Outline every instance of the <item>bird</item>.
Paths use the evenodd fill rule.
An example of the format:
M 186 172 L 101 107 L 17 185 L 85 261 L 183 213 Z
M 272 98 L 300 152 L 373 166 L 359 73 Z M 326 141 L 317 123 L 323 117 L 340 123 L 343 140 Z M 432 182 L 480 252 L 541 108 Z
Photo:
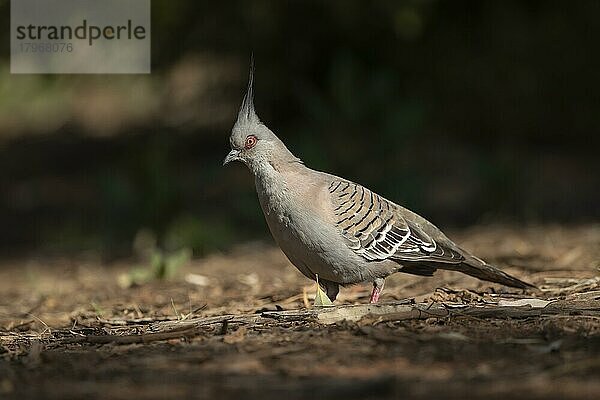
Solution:
M 254 61 L 252 57 L 247 89 L 229 138 L 231 148 L 222 165 L 235 161 L 243 162 L 254 176 L 256 192 L 269 229 L 276 242 L 292 264 L 306 277 L 317 281 L 332 301 L 336 299 L 340 287 L 372 281 L 371 303 L 377 303 L 384 287 L 386 277 L 397 272 L 431 277 L 437 269 L 456 271 L 484 280 L 523 289 L 536 287 L 508 274 L 466 251 L 452 241 L 438 228 L 428 220 L 359 184 L 334 175 L 309 168 L 259 119 L 254 106 Z

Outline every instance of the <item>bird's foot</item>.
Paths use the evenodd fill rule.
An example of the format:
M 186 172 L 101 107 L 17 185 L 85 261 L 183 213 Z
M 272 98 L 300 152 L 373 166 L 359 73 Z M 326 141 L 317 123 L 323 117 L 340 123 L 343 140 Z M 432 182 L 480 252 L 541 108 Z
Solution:
M 382 292 L 384 285 L 385 280 L 381 278 L 377 278 L 373 283 L 373 289 L 371 293 L 370 299 L 370 303 L 375 304 L 373 303 L 377 303 Z

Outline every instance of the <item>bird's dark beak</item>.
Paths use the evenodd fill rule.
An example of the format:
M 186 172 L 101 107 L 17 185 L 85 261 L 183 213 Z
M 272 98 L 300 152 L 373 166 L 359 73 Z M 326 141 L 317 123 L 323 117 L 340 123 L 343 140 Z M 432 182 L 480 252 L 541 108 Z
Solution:
M 223 162 L 223 166 L 233 161 L 241 160 L 240 159 L 239 154 L 239 150 L 233 149 L 227 154 L 227 155 Z

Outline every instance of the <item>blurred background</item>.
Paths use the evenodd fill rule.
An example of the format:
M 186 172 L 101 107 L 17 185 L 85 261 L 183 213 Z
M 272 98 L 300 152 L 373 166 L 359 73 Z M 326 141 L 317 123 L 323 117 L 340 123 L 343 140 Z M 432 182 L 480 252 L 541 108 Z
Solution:
M 0 255 L 9 256 L 24 254 L 93 254 L 108 260 L 132 254 L 135 243 L 149 241 L 168 252 L 186 248 L 198 257 L 249 240 L 270 240 L 248 170 L 240 164 L 224 168 L 220 165 L 229 148 L 228 138 L 245 90 L 251 51 L 256 58 L 256 107 L 260 118 L 308 165 L 365 184 L 381 194 L 420 213 L 444 228 L 493 223 L 524 224 L 549 223 L 574 224 L 600 220 L 599 164 L 600 102 L 600 2 L 592 1 L 382 1 L 152 1 L 152 75 L 11 75 L 9 65 L 9 0 L 0 0 L 0 36 L 5 45 L 0 56 Z

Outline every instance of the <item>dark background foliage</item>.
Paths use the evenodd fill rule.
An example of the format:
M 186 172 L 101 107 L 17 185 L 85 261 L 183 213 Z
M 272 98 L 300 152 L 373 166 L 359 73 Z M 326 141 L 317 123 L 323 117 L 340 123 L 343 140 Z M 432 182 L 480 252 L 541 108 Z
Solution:
M 156 0 L 152 2 L 152 74 L 147 76 L 9 75 L 9 1 L 0 1 L 0 36 L 5 44 L 0 60 L 0 249 L 6 253 L 31 251 L 79 253 L 88 251 L 107 256 L 128 255 L 138 232 L 153 232 L 163 248 L 191 247 L 197 256 L 239 241 L 266 237 L 268 233 L 254 193 L 252 178 L 241 164 L 223 169 L 220 164 L 228 149 L 228 136 L 244 91 L 251 51 L 256 57 L 256 106 L 260 116 L 307 165 L 355 180 L 447 227 L 501 221 L 519 223 L 555 222 L 574 223 L 599 219 L 598 155 L 600 124 L 600 2 L 592 1 L 178 1 Z

